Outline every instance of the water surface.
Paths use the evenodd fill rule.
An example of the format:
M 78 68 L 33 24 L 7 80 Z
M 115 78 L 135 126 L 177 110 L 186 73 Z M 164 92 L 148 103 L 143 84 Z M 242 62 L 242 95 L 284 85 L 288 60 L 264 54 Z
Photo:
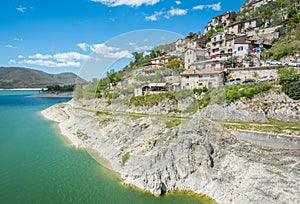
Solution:
M 69 100 L 70 99 L 36 98 L 27 97 L 38 91 L 0 91 L 0 203 L 10 203 L 14 204 L 21 203 L 41 203 L 45 204 L 62 203 L 80 203 L 131 204 L 137 203 L 138 204 L 178 204 L 211 203 L 206 200 L 195 195 L 183 192 L 172 194 L 157 198 L 149 194 L 134 189 L 121 184 L 120 178 L 99 164 L 85 151 L 72 148 L 68 143 L 65 138 L 61 137 L 55 123 L 48 121 L 41 116 L 40 111 L 56 103 Z

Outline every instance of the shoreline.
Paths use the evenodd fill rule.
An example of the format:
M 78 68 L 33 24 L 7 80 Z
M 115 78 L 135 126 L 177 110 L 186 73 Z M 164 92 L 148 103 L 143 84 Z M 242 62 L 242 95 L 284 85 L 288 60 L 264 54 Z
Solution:
M 7 90 L 9 90 L 14 91 L 12 90 L 19 91 L 24 91 L 22 90 L 27 91 L 33 90 L 34 92 L 34 90 L 38 91 L 42 91 L 44 89 L 45 91 L 45 88 L 10 88 L 8 89 L 0 88 L 0 91 Z
M 45 92 L 40 92 L 32 95 L 29 97 L 42 98 L 68 98 L 72 99 L 74 96 L 74 92 L 66 92 L 50 91 L 43 91 Z
M 158 194 L 155 194 L 149 190 L 140 187 L 132 183 L 125 182 L 124 176 L 124 172 L 118 170 L 113 167 L 111 161 L 103 157 L 99 151 L 95 148 L 86 147 L 81 140 L 78 139 L 67 126 L 68 126 L 66 122 L 68 120 L 64 120 L 58 115 L 58 112 L 55 113 L 54 109 L 59 110 L 58 107 L 59 106 L 67 104 L 68 102 L 60 104 L 56 104 L 40 112 L 43 117 L 48 120 L 54 122 L 61 137 L 63 137 L 69 145 L 79 150 L 84 150 L 88 152 L 91 157 L 95 160 L 103 167 L 109 170 L 118 177 L 119 177 L 122 185 L 131 187 L 136 190 L 141 192 L 148 193 L 156 197 L 162 196 Z M 175 190 L 172 190 L 165 193 L 166 196 L 171 195 L 175 193 L 186 193 L 193 196 L 199 197 L 199 198 L 212 203 L 218 203 L 212 198 L 206 194 L 200 193 L 190 190 L 184 190 L 186 189 L 181 190 L 176 188 Z M 70 116 L 67 116 L 71 121 Z M 56 115 L 56 117 L 53 116 Z

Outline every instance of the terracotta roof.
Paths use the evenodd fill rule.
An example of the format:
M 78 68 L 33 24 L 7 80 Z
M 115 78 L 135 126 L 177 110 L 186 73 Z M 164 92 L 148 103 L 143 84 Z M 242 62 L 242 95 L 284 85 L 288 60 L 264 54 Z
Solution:
M 246 35 L 242 36 L 239 36 L 234 39 L 234 44 L 249 44 L 245 42 L 245 41 L 247 37 Z

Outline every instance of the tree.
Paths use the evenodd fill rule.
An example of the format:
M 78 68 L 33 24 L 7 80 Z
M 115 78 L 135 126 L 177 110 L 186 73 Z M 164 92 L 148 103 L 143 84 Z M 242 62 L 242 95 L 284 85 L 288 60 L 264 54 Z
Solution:
M 171 60 L 170 60 L 167 65 L 168 68 L 179 68 L 181 66 L 182 62 L 179 58 L 175 58 Z
M 299 15 L 296 9 L 293 9 L 289 12 L 288 17 L 288 28 L 291 30 L 295 29 L 298 25 L 299 27 L 300 19 L 300 13 Z
M 212 29 L 208 31 L 205 35 L 208 39 L 209 40 L 211 40 L 211 38 L 217 31 L 213 29 Z
M 188 37 L 192 38 L 197 36 L 197 33 L 189 32 Z
M 264 23 L 265 21 L 265 24 L 270 23 L 272 17 L 273 11 L 270 6 L 266 5 L 267 6 L 262 6 L 261 8 L 261 12 L 259 17 L 261 18 Z
M 283 91 L 291 98 L 295 100 L 299 100 L 300 98 L 300 87 L 299 74 L 298 74 L 296 69 L 294 68 L 284 68 L 278 70 L 279 82 L 280 83 L 282 87 L 282 91 Z
M 113 85 L 120 80 L 120 78 L 119 73 L 114 71 L 114 69 L 111 70 L 106 72 L 106 77 L 107 83 L 109 88 L 111 88 L 111 85 Z
M 136 63 L 139 63 L 143 57 L 143 54 L 145 53 L 141 52 L 133 52 L 132 54 L 134 57 Z
M 287 0 L 277 0 L 277 2 L 280 7 L 281 18 L 283 18 L 280 20 L 284 20 L 284 9 L 288 4 Z

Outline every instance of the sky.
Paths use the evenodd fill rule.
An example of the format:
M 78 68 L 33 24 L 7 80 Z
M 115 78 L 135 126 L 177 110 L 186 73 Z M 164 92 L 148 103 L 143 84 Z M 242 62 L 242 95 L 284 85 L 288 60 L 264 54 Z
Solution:
M 44 71 L 50 73 L 72 72 L 77 74 L 86 73 L 86 78 L 99 77 L 100 72 L 95 72 L 88 74 L 90 67 L 106 70 L 114 66 L 120 66 L 122 60 L 125 64 L 132 59 L 131 52 L 150 50 L 155 46 L 174 41 L 180 37 L 185 36 L 190 32 L 202 32 L 211 18 L 227 11 L 238 11 L 245 0 L 122 0 L 1 0 L 0 9 L 0 66 L 19 67 L 25 67 Z

